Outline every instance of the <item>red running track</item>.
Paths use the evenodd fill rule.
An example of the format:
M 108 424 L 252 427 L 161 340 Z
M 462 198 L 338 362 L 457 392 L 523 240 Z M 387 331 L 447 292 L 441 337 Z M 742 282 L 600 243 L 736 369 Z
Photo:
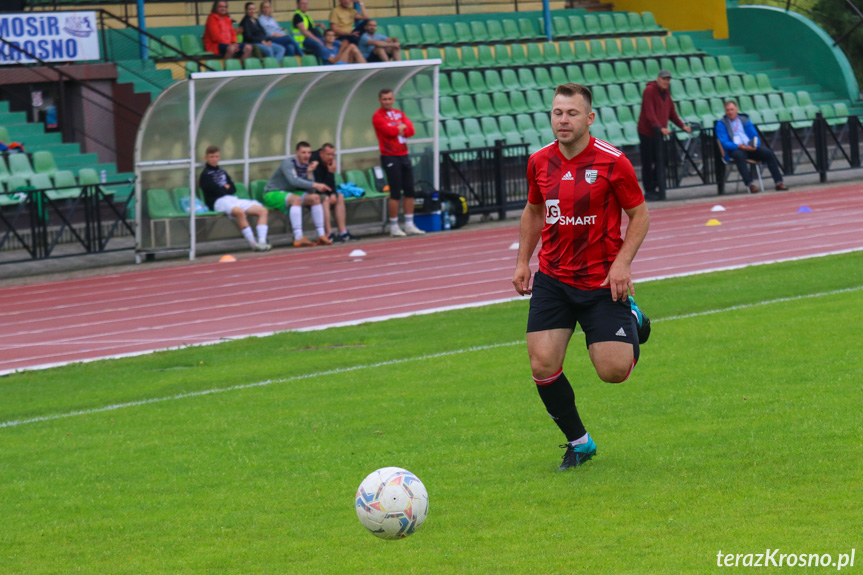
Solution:
M 323 249 L 291 250 L 229 263 L 206 263 L 22 286 L 0 288 L 0 301 L 9 302 L 0 314 L 0 374 L 85 360 L 135 354 L 184 345 L 208 343 L 251 335 L 358 322 L 451 307 L 475 305 L 517 297 L 510 283 L 516 255 L 510 246 L 518 240 L 518 223 L 499 227 L 472 227 L 461 231 L 400 240 L 380 239 Z M 863 249 L 863 188 L 856 186 L 793 193 L 738 197 L 651 210 L 651 230 L 632 268 L 636 281 L 851 250 Z M 367 252 L 367 257 L 352 259 L 347 255 L 357 247 Z M 715 202 L 722 202 L 727 212 L 710 212 Z M 706 226 L 711 217 L 720 220 L 721 226 Z M 804 204 L 812 213 L 797 213 Z

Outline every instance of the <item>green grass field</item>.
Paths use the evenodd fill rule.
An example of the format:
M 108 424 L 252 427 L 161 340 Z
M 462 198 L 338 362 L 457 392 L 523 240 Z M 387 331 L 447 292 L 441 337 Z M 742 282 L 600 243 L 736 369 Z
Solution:
M 780 547 L 781 553 L 856 554 L 855 565 L 841 572 L 863 572 L 863 360 L 863 252 L 641 284 L 638 302 L 654 321 L 653 333 L 629 382 L 605 385 L 592 373 L 581 335 L 575 335 L 565 367 L 586 426 L 598 444 L 598 456 L 583 467 L 558 474 L 562 437 L 545 412 L 532 383 L 523 340 L 527 301 L 316 332 L 295 333 L 0 377 L 0 574 L 89 573 L 130 574 L 504 573 L 681 574 L 736 570 L 717 567 L 717 553 L 759 553 Z M 353 505 L 357 485 L 372 469 L 392 465 L 408 468 L 424 481 L 431 499 L 428 521 L 416 534 L 402 541 L 380 541 L 359 526 Z M 823 573 L 836 567 L 776 567 L 757 572 Z M 164 399 L 105 411 L 105 406 Z

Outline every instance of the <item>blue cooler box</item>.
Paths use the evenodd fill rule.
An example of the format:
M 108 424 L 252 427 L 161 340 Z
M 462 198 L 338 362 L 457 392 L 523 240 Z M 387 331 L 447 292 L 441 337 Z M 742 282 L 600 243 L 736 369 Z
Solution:
M 442 218 L 441 211 L 438 210 L 428 214 L 414 214 L 414 222 L 417 227 L 426 232 L 437 232 L 442 231 Z

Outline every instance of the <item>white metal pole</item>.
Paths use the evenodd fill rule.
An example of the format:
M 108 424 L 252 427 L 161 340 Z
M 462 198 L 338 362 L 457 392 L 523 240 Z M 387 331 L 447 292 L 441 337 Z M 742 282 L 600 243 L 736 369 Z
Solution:
M 195 180 L 196 152 L 196 126 L 197 124 L 195 114 L 195 82 L 193 78 L 188 79 L 189 91 L 189 112 L 188 116 L 189 134 L 189 156 L 190 160 L 189 173 L 190 201 L 190 238 L 189 261 L 194 260 L 196 255 L 196 222 L 195 203 L 197 184 Z

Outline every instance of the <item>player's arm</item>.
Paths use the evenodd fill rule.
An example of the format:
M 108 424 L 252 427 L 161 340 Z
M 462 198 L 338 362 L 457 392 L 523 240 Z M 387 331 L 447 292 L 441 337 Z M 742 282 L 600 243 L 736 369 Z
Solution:
M 521 295 L 529 295 L 532 291 L 530 283 L 531 275 L 529 263 L 539 241 L 544 224 L 545 212 L 543 204 L 532 204 L 528 202 L 521 216 L 519 242 L 519 246 L 516 267 L 512 282 L 517 292 Z
M 390 137 L 394 137 L 399 135 L 399 128 L 395 126 L 391 126 L 388 119 L 384 116 L 376 113 L 373 117 L 373 126 L 375 130 L 384 135 Z
M 649 229 L 649 213 L 646 203 L 642 203 L 633 208 L 624 210 L 629 220 L 624 241 L 615 259 L 610 268 L 608 275 L 602 285 L 610 287 L 612 298 L 615 302 L 619 298 L 625 299 L 628 293 L 634 294 L 634 287 L 631 277 L 631 264 Z

